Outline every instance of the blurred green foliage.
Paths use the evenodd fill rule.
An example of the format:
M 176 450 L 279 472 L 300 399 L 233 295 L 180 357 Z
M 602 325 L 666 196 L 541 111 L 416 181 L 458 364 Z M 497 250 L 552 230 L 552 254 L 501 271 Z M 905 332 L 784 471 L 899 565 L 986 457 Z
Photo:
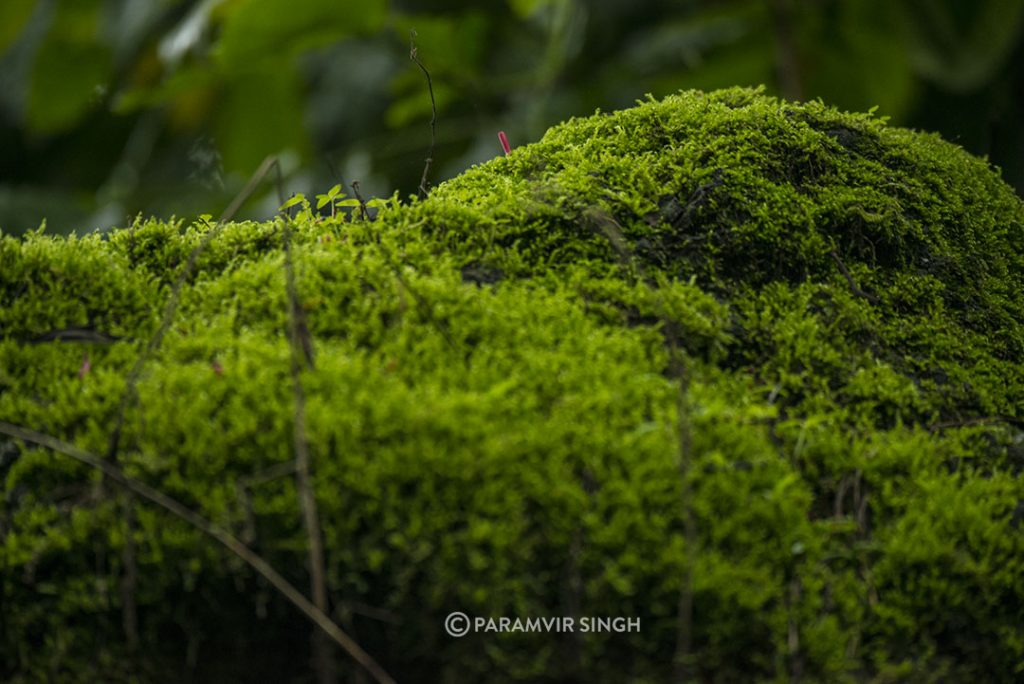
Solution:
M 0 13 L 0 229 L 17 234 L 47 220 L 51 229 L 63 232 L 122 224 L 138 213 L 167 217 L 219 211 L 268 154 L 282 158 L 288 191 L 311 193 L 357 179 L 372 195 L 415 192 L 430 142 L 431 107 L 423 74 L 408 60 L 410 30 L 415 30 L 419 55 L 432 74 L 439 117 L 434 183 L 501 152 L 495 133 L 507 130 L 514 146 L 535 140 L 551 125 L 572 116 L 629 106 L 649 92 L 659 97 L 683 89 L 763 84 L 789 99 L 815 99 L 859 112 L 876 106 L 896 123 L 935 131 L 979 154 L 988 155 L 1018 190 L 1024 188 L 1024 4 L 1017 0 L 595 0 L 512 0 L 490 3 L 442 0 L 4 0 Z M 247 207 L 248 216 L 271 216 L 277 200 L 268 197 Z
M 421 201 L 385 204 L 374 222 L 348 211 L 317 220 L 303 198 L 290 252 L 317 363 L 302 375 L 332 614 L 399 682 L 669 682 L 679 646 L 681 594 L 692 598 L 689 657 L 695 682 L 1019 682 L 1024 671 L 1024 429 L 1024 243 L 1024 204 L 982 161 L 939 139 L 819 105 L 784 105 L 749 89 L 692 93 L 554 127 L 541 141 L 464 173 Z M 282 220 L 224 224 L 146 221 L 102 235 L 0 237 L 0 420 L 38 427 L 96 453 L 107 449 L 128 373 L 148 344 L 184 262 L 206 238 L 162 344 L 148 361 L 125 417 L 118 461 L 126 471 L 232 530 L 298 584 L 307 542 L 289 464 L 296 409 L 290 388 Z M 308 625 L 243 564 L 178 520 L 98 486 L 95 473 L 50 452 L 0 437 L 0 678 L 10 682 L 310 682 Z M 478 617 L 639 616 L 639 633 L 444 634 L 443 619 L 454 609 Z M 139 648 L 133 652 L 124 635 L 126 540 L 136 543 Z M 93 339 L 52 339 L 65 328 L 92 330 Z M 359 681 L 350 662 L 338 655 L 345 681 Z M 685 384 L 670 359 L 685 355 Z M 346 202 L 333 187 L 319 201 Z M 123 514 L 137 508 L 134 531 Z

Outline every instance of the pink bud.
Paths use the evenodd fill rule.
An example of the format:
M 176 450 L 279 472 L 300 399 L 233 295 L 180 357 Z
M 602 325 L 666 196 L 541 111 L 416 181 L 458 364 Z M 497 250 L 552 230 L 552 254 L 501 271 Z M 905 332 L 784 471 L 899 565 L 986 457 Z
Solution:
M 503 149 L 506 156 L 510 154 L 511 148 L 507 137 L 504 131 L 499 131 L 498 136 Z

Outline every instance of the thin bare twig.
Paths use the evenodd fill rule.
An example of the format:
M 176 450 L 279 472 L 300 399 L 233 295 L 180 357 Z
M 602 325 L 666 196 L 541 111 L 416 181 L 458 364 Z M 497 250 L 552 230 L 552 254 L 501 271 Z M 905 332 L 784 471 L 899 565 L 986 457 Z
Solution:
M 803 589 L 799 575 L 795 574 L 789 583 L 789 592 L 786 601 L 786 606 L 788 615 L 787 622 L 787 654 L 789 662 L 790 675 L 789 680 L 790 684 L 799 684 L 802 680 L 804 665 L 804 658 L 800 640 L 799 607 L 802 600 Z
M 266 175 L 272 167 L 277 170 L 278 190 L 281 194 L 280 167 L 275 157 L 267 157 L 242 191 L 233 201 L 216 224 L 208 229 L 197 246 L 191 253 L 184 267 L 174 283 L 158 328 L 136 360 L 129 372 L 118 406 L 113 429 L 110 436 L 106 458 L 112 463 L 116 463 L 127 410 L 137 399 L 137 385 L 145 365 L 159 347 L 171 323 L 179 301 L 181 288 L 194 270 L 200 256 L 223 225 L 229 221 Z M 131 537 L 134 529 L 134 514 L 132 497 L 128 497 L 125 506 L 125 516 L 127 540 L 123 552 L 124 576 L 122 580 L 122 601 L 123 623 L 127 642 L 131 648 L 138 642 L 135 591 L 137 575 L 136 550 Z
M 401 617 L 391 611 L 373 606 L 357 601 L 343 601 L 338 604 L 336 612 L 347 610 L 352 613 L 364 616 L 377 621 L 394 625 L 398 625 L 402 623 Z
M 402 273 L 399 264 L 384 243 L 380 241 L 378 248 L 401 286 L 411 294 L 416 304 L 432 326 L 436 329 L 451 349 L 455 351 L 461 351 L 460 347 L 452 336 L 445 321 L 437 318 L 434 314 L 432 306 L 420 292 L 412 286 Z
M 933 433 L 944 430 L 981 425 L 1004 423 L 1018 427 L 1024 426 L 1024 421 L 1008 416 L 998 415 L 994 415 L 939 422 L 934 423 L 929 426 L 929 432 Z
M 139 644 L 138 613 L 136 595 L 138 579 L 137 549 L 135 543 L 135 534 L 137 527 L 135 508 L 135 497 L 129 494 L 123 500 L 125 531 L 125 539 L 122 551 L 123 575 L 121 581 L 122 619 L 122 625 L 125 635 L 129 652 L 134 656 Z
M 194 270 L 200 256 L 225 223 L 231 220 L 242 205 L 253 193 L 263 179 L 272 168 L 277 170 L 277 183 L 279 196 L 282 192 L 280 168 L 276 157 L 267 157 L 242 191 L 231 203 L 216 224 L 210 227 L 190 255 L 184 267 L 174 283 L 159 326 L 143 351 L 137 358 L 127 377 L 125 388 L 122 392 L 107 452 L 108 458 L 116 458 L 122 433 L 127 409 L 136 400 L 137 384 L 144 366 L 160 346 L 163 338 L 170 326 L 177 308 L 181 289 Z
M 169 512 L 217 541 L 244 561 L 273 586 L 308 619 L 315 624 L 364 668 L 381 684 L 395 684 L 395 680 L 382 669 L 379 664 L 342 630 L 322 611 L 313 604 L 265 560 L 239 541 L 229 532 L 162 492 L 125 474 L 115 465 L 74 445 L 45 434 L 0 420 L 0 432 L 21 441 L 41 446 L 74 459 L 100 471 L 108 478 L 131 492 Z
M 693 635 L 693 587 L 698 538 L 697 524 L 693 499 L 694 494 L 691 481 L 692 459 L 692 438 L 688 400 L 689 376 L 684 353 L 680 347 L 676 332 L 664 311 L 662 316 L 666 330 L 665 334 L 669 337 L 671 365 L 679 383 L 677 391 L 677 466 L 680 480 L 683 515 L 683 531 L 686 557 L 677 608 L 677 637 L 674 655 L 674 682 L 687 682 L 693 679 L 692 645 Z
M 669 371 L 678 381 L 676 396 L 676 430 L 677 468 L 681 486 L 683 530 L 686 557 L 677 606 L 677 636 L 673 658 L 673 682 L 687 682 L 694 679 L 692 646 L 693 636 L 693 577 L 698 544 L 698 527 L 693 502 L 694 496 L 691 475 L 693 457 L 692 434 L 688 395 L 690 379 L 686 356 L 679 339 L 678 327 L 673 321 L 663 297 L 657 296 L 656 303 L 664 337 L 669 350 Z M 616 253 L 631 282 L 635 283 L 646 276 L 645 270 L 627 241 L 624 231 L 611 215 L 597 208 L 587 208 L 581 215 L 581 219 L 595 234 L 605 238 Z M 703 194 L 720 182 L 720 173 L 718 178 L 697 191 Z
M 362 196 L 359 189 L 359 182 L 354 180 L 351 184 L 352 189 L 359 204 L 364 220 L 370 221 L 372 220 L 369 214 L 367 205 Z
M 437 112 L 431 77 L 429 72 L 419 58 L 415 42 L 416 33 L 415 30 L 410 30 L 410 59 L 416 63 L 423 72 L 426 78 L 431 102 L 432 116 L 430 123 L 431 131 L 431 141 L 419 187 L 419 192 L 421 197 L 426 197 L 429 193 L 429 183 L 428 176 L 433 159 L 436 142 L 436 130 Z
M 241 477 L 237 479 L 237 485 L 241 488 L 250 489 L 256 486 L 295 473 L 295 465 L 294 461 L 288 461 L 275 464 L 261 471 L 245 477 Z
M 64 341 L 103 344 L 112 344 L 125 338 L 88 327 L 69 327 L 49 331 L 30 338 L 25 338 L 18 340 L 30 344 L 39 344 L 54 341 Z
M 863 298 L 872 303 L 878 303 L 879 301 L 877 297 L 862 290 L 858 285 L 850 272 L 836 250 L 832 249 L 830 253 L 837 266 L 844 277 L 847 281 L 852 291 L 855 295 Z
M 276 175 L 276 187 L 278 191 L 279 204 L 283 204 L 285 200 L 283 193 L 283 181 L 278 159 L 274 156 L 268 156 L 263 161 L 241 192 L 236 196 L 226 209 L 218 221 L 218 225 L 232 220 L 239 209 L 251 196 L 270 170 L 274 168 Z
M 291 375 L 294 398 L 293 444 L 295 453 L 296 486 L 308 542 L 308 561 L 311 589 L 315 607 L 325 614 L 329 612 L 324 561 L 323 541 L 315 494 L 310 473 L 310 457 L 306 422 L 305 399 L 301 378 L 302 371 L 313 367 L 313 352 L 311 335 L 306 325 L 297 294 L 291 242 L 291 221 L 285 223 L 283 240 L 284 246 L 287 300 L 289 313 L 289 337 L 291 353 Z M 336 678 L 329 644 L 321 632 L 315 632 L 313 644 L 318 680 L 322 684 L 332 684 Z
M 264 470 L 249 476 L 236 478 L 235 483 L 235 492 L 239 503 L 243 509 L 245 519 L 243 524 L 242 541 L 248 545 L 254 544 L 257 539 L 256 522 L 252 502 L 252 487 L 262 484 L 284 476 L 293 474 L 295 470 L 295 464 L 294 459 L 286 462 L 276 464 Z

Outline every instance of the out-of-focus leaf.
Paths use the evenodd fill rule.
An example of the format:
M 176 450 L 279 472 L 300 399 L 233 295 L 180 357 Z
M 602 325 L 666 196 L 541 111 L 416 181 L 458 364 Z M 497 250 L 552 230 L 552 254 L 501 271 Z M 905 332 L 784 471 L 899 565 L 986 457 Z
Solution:
M 634 45 L 629 53 L 635 66 L 631 73 L 656 72 L 649 89 L 656 95 L 661 96 L 678 90 L 691 88 L 709 90 L 722 87 L 726 84 L 755 86 L 774 82 L 774 47 L 768 27 L 769 17 L 763 2 L 739 2 L 723 8 L 711 8 L 675 25 L 672 29 L 657 28 L 650 48 Z
M 984 83 L 1003 65 L 1015 47 L 1024 29 L 1024 3 L 1020 0 L 975 0 L 971 2 L 939 2 L 935 0 L 911 0 L 901 6 L 905 9 L 905 22 L 911 39 L 913 66 L 924 76 L 950 90 L 960 92 L 972 90 Z
M 208 31 L 213 11 L 221 4 L 223 0 L 199 0 L 182 20 L 160 40 L 158 51 L 161 60 L 171 66 L 176 66 L 187 53 L 200 43 L 204 35 Z
M 679 90 L 695 89 L 704 90 L 712 90 L 720 87 L 724 83 L 736 84 L 744 86 L 755 86 L 772 83 L 775 75 L 770 61 L 765 59 L 771 50 L 770 42 L 757 38 L 713 52 L 699 68 L 665 73 L 652 80 L 649 90 L 656 96 L 663 96 Z
M 294 66 L 283 62 L 274 68 L 256 70 L 235 74 L 227 84 L 217 111 L 218 115 L 216 143 L 222 155 L 225 170 L 251 174 L 266 156 L 288 149 L 305 152 L 308 147 L 302 116 L 300 89 Z
M 0 187 L 0 232 L 17 235 L 39 227 L 45 220 L 48 232 L 67 233 L 73 230 L 83 232 L 95 227 L 85 224 L 89 209 L 81 196 L 73 192 L 48 187 L 24 185 L 14 186 L 3 184 Z
M 218 75 L 208 67 L 200 66 L 189 66 L 180 68 L 173 72 L 160 84 L 152 87 L 140 87 L 122 93 L 115 99 L 113 107 L 115 112 L 124 114 L 148 108 L 179 99 L 209 88 L 218 82 Z
M 508 4 L 513 11 L 521 18 L 525 18 L 533 14 L 539 6 L 555 1 L 567 1 L 565 0 L 508 0 Z
M 384 0 L 304 0 L 298 3 L 293 0 L 243 0 L 224 6 L 224 25 L 218 52 L 222 64 L 229 70 L 245 69 L 258 62 L 274 61 L 310 48 L 326 45 L 348 35 L 370 32 L 381 29 L 387 17 L 387 8 Z
M 46 37 L 41 44 L 33 66 L 28 98 L 27 117 L 29 126 L 37 132 L 55 133 L 68 129 L 78 122 L 99 98 L 108 84 L 111 64 L 111 52 L 98 39 L 99 2 L 95 0 L 78 0 L 61 5 Z
M 285 211 L 293 207 L 301 204 L 306 201 L 304 194 L 299 193 L 294 195 L 287 200 L 279 207 L 279 211 Z
M 626 66 L 640 75 L 656 72 L 666 68 L 677 69 L 680 65 L 693 69 L 701 68 L 707 61 L 715 58 L 715 52 L 728 48 L 757 32 L 757 17 L 744 13 L 713 13 L 707 12 L 694 17 L 658 24 L 637 37 L 625 46 L 622 57 Z
M 397 97 L 387 111 L 386 122 L 389 127 L 398 128 L 409 125 L 415 121 L 422 121 L 425 125 L 432 115 L 431 101 L 426 81 L 419 69 L 400 75 L 395 80 L 396 90 L 405 94 Z M 444 113 L 457 95 L 457 91 L 442 80 L 434 79 L 433 84 L 434 97 L 438 113 Z
M 2 54 L 15 39 L 28 20 L 38 3 L 38 0 L 4 0 L 0 5 L 0 54 Z
M 876 105 L 881 115 L 900 118 L 908 109 L 914 94 L 913 70 L 904 44 L 904 35 L 895 16 L 895 8 L 886 0 L 856 3 L 843 3 L 837 6 L 835 13 L 824 13 L 818 16 L 819 21 L 803 25 L 802 44 L 804 54 L 814 54 L 814 60 L 804 60 L 805 72 L 804 86 L 806 92 L 831 104 L 850 110 L 866 110 Z

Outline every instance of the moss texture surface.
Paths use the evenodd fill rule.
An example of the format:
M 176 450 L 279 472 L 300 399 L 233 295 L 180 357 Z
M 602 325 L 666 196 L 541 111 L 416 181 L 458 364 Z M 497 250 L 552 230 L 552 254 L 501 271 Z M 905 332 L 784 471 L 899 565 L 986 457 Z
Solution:
M 292 252 L 298 297 L 312 341 L 313 365 L 301 374 L 333 616 L 399 681 L 667 682 L 679 654 L 697 681 L 1021 681 L 1024 670 L 1024 204 L 987 164 L 940 139 L 814 103 L 790 105 L 747 89 L 689 93 L 555 126 L 544 138 L 442 184 L 425 200 L 391 204 L 373 221 L 339 218 L 295 221 Z M 300 587 L 306 587 L 306 545 L 293 476 L 281 467 L 293 459 L 294 406 L 283 249 L 284 220 L 221 226 L 144 221 L 105 236 L 0 238 L 0 420 L 42 431 L 100 455 L 107 453 L 129 372 L 159 327 L 171 289 L 191 252 L 207 237 L 160 345 L 145 364 L 125 413 L 116 460 L 127 473 L 172 495 L 246 541 Z M 85 466 L 1 436 L 0 676 L 7 681 L 310 681 L 308 624 L 250 570 L 192 527 L 123 494 Z M 446 635 L 443 618 L 453 610 L 484 617 L 616 616 L 641 618 L 639 633 Z M 122 617 L 128 535 L 136 557 L 139 648 L 126 646 Z

